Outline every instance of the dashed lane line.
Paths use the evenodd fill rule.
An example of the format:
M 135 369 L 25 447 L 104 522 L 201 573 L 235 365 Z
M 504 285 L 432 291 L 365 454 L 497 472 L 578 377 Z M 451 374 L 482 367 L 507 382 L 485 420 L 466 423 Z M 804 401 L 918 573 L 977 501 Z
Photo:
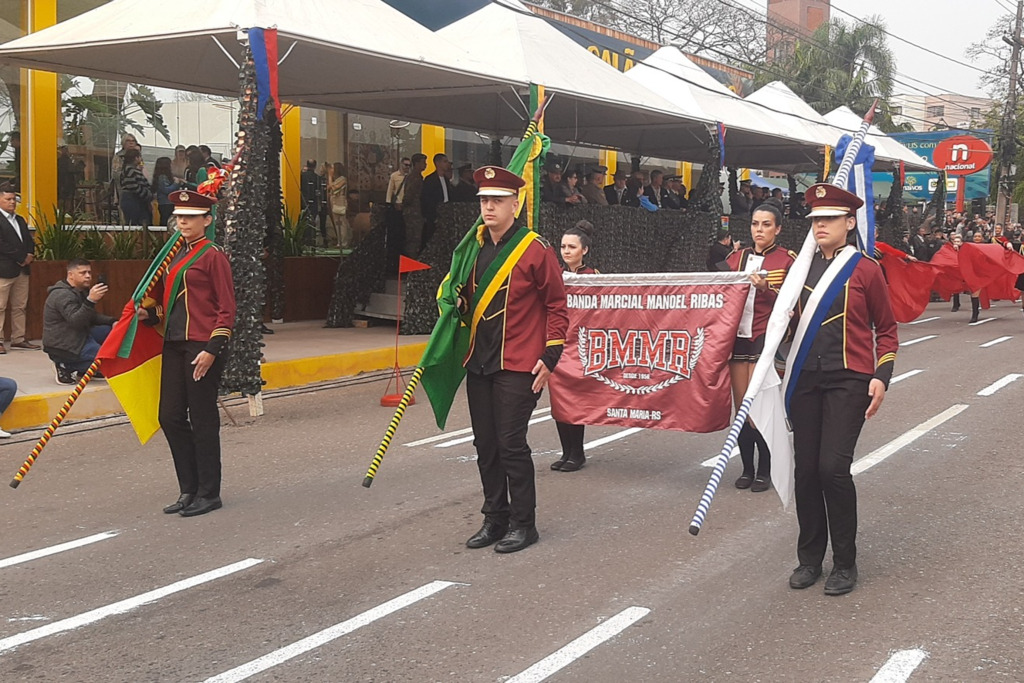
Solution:
M 905 341 L 899 344 L 900 347 L 910 346 L 915 344 L 933 339 L 938 337 L 938 335 L 927 335 L 922 337 Z
M 936 320 L 940 320 L 940 316 L 933 316 L 928 318 L 916 320 L 908 323 L 907 324 L 911 325 L 915 325 L 925 323 Z
M 248 558 L 242 561 L 207 572 L 134 597 L 104 606 L 79 615 L 43 626 L 0 640 L 0 653 L 48 636 L 77 629 L 109 617 L 125 613 L 168 596 L 229 575 L 262 563 L 262 559 Z
M 468 436 L 462 437 L 434 445 L 435 448 L 447 448 L 473 441 L 475 437 L 471 434 Z M 527 425 L 532 425 L 552 419 L 550 415 L 539 417 L 530 420 Z M 472 428 L 468 431 L 472 432 Z
M 976 326 L 984 324 L 991 321 L 995 320 L 997 318 L 985 318 L 972 323 L 968 323 L 969 326 Z
M 917 375 L 925 371 L 921 369 L 914 369 L 901 374 L 894 377 L 890 379 L 890 386 L 894 384 Z
M 982 344 L 981 343 L 980 348 L 988 348 L 1009 340 L 1013 338 L 1012 336 L 1003 336 Z
M 397 611 L 433 595 L 446 588 L 457 585 L 469 585 L 446 581 L 434 581 L 364 612 L 356 616 L 247 663 L 206 680 L 205 683 L 236 683 L 317 648 Z
M 914 648 L 895 652 L 876 674 L 869 683 L 905 683 L 916 669 L 929 654 L 923 650 Z
M 539 683 L 572 663 L 593 649 L 621 632 L 650 613 L 651 609 L 633 606 L 617 614 L 593 629 L 585 633 L 562 648 L 538 662 L 519 674 L 507 680 L 506 683 Z
M 117 536 L 119 532 L 115 531 L 110 531 L 97 534 L 41 549 L 3 559 L 0 559 L 0 569 L 27 562 L 84 546 Z
M 963 404 L 957 404 L 906 432 L 900 436 L 853 463 L 850 474 L 856 475 L 861 473 L 883 461 L 894 453 L 898 451 L 947 421 L 958 415 L 970 406 Z
M 472 433 L 472 427 L 449 432 L 447 432 L 422 439 L 404 444 L 403 445 L 407 447 L 413 447 L 432 443 Z M 551 407 L 546 407 L 535 410 L 531 415 L 535 416 L 550 412 Z
M 644 428 L 634 427 L 600 438 L 594 440 L 584 444 L 584 451 L 589 450 L 635 434 L 644 430 L 642 429 Z
M 1001 389 L 1024 376 L 1024 375 L 1016 373 L 1011 373 L 1002 378 L 978 392 L 977 395 L 986 397 L 992 395 Z

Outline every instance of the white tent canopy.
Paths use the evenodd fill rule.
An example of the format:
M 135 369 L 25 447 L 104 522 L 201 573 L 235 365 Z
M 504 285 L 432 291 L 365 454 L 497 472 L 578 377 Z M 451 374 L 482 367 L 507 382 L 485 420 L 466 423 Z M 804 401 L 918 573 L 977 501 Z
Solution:
M 790 124 L 788 119 L 767 109 L 747 102 L 726 88 L 676 48 L 671 46 L 661 48 L 627 72 L 627 77 L 664 96 L 679 108 L 695 112 L 714 121 L 723 123 L 726 128 L 726 164 L 735 167 L 746 167 L 793 171 L 820 168 L 824 144 L 818 138 L 804 135 L 801 127 Z
M 870 126 L 866 142 L 875 147 L 876 157 L 883 157 L 905 162 L 906 168 L 919 167 L 925 164 L 928 170 L 937 170 L 930 161 L 918 155 L 897 141 L 889 137 L 875 126 Z M 842 106 L 826 114 L 824 118 L 831 124 L 847 133 L 853 133 L 860 127 L 862 119 L 848 107 Z
M 415 98 L 460 93 L 470 90 L 506 91 L 509 81 L 492 73 L 488 66 L 380 0 L 347 0 L 340 2 L 316 0 L 176 0 L 155 14 L 153 0 L 113 0 L 91 11 L 0 46 L 0 62 L 30 68 L 225 95 L 238 94 L 238 67 L 225 55 L 220 44 L 237 60 L 242 53 L 237 43 L 239 29 L 277 27 L 279 38 L 279 80 L 281 97 L 289 102 L 322 107 L 354 109 L 360 94 L 373 93 L 380 106 L 371 113 L 400 118 L 415 117 Z

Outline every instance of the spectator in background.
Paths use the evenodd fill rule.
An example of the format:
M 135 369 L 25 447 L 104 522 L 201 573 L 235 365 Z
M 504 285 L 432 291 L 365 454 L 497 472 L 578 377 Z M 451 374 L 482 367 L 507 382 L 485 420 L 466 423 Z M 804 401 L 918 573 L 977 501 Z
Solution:
M 10 314 L 11 348 L 34 350 L 41 348 L 26 339 L 26 313 L 29 291 L 30 265 L 34 259 L 35 244 L 25 219 L 16 214 L 18 196 L 12 182 L 0 185 L 0 257 L 0 334 L 3 330 L 6 317 Z M 6 354 L 6 349 L 0 341 L 0 355 Z
M 414 258 L 418 256 L 422 246 L 423 222 L 421 199 L 423 188 L 423 172 L 426 168 L 427 162 L 427 156 L 421 153 L 413 154 L 411 159 L 412 165 L 405 183 L 405 190 L 402 205 L 403 218 L 405 225 L 405 255 Z
M 915 229 L 916 233 L 910 240 L 911 254 L 916 258 L 923 261 L 927 261 L 931 256 L 927 253 L 927 238 L 926 234 L 927 230 L 926 226 L 921 225 L 917 225 Z
M 175 176 L 172 169 L 172 160 L 167 157 L 159 157 L 156 161 L 153 173 L 153 180 L 151 189 L 157 200 L 160 221 L 160 225 L 167 226 L 174 206 L 169 196 L 169 193 L 182 189 L 184 184 L 181 178 Z
M 71 214 L 77 213 L 75 205 L 75 199 L 79 177 L 84 171 L 84 162 L 77 160 L 71 156 L 67 145 L 63 138 L 59 138 L 57 142 L 58 149 L 57 166 L 57 192 L 59 202 L 64 212 Z
M 402 157 L 399 168 L 390 175 L 388 187 L 386 192 L 385 203 L 390 204 L 399 209 L 402 205 L 405 187 L 405 182 L 412 165 L 410 157 Z
M 0 417 L 5 412 L 12 402 L 16 394 L 17 388 L 17 383 L 12 379 L 5 377 L 0 377 Z M 0 428 L 0 439 L 10 438 L 13 435 Z
M 452 201 L 463 203 L 475 203 L 479 201 L 477 195 L 478 188 L 473 181 L 473 174 L 474 170 L 472 164 L 466 163 L 458 167 L 458 182 L 454 187 L 452 191 Z
M 434 171 L 424 177 L 421 198 L 421 205 L 423 217 L 423 223 L 422 242 L 420 252 L 425 247 L 432 237 L 436 228 L 437 214 L 440 205 L 451 201 L 451 188 L 450 175 L 452 165 L 445 154 L 439 153 L 433 156 Z
M 119 198 L 120 207 L 126 225 L 149 226 L 152 221 L 151 203 L 154 197 L 150 183 L 143 173 L 141 166 L 141 153 L 136 149 L 127 149 L 124 154 L 122 168 L 118 178 Z
M 563 169 L 560 164 L 553 162 L 549 162 L 545 167 L 545 175 L 542 182 L 541 193 L 541 201 L 545 203 L 565 204 L 565 196 L 561 188 L 562 183 Z
M 624 170 L 618 169 L 613 175 L 613 184 L 604 188 L 604 191 L 608 205 L 622 205 L 626 192 L 628 174 Z
M 662 208 L 679 210 L 688 207 L 688 202 L 681 181 L 681 176 L 675 175 L 665 177 L 666 191 L 663 197 L 663 203 Z
M 331 228 L 328 238 L 328 247 L 339 247 L 343 250 L 351 250 L 351 229 L 347 219 L 348 197 L 348 183 L 346 175 L 346 170 L 343 164 L 339 162 L 335 162 L 332 167 L 332 172 L 327 187 L 328 197 L 331 214 Z
M 317 223 L 321 204 L 320 193 L 320 176 L 316 173 L 316 159 L 308 159 L 300 177 L 300 188 L 306 220 L 308 227 L 305 232 L 305 241 L 310 244 L 314 243 L 314 227 Z
M 729 196 L 730 204 L 730 214 L 733 216 L 748 216 L 752 215 L 753 203 L 751 184 L 749 180 L 740 182 L 737 188 L 736 182 L 737 176 L 735 171 L 730 169 L 729 174 L 730 186 L 732 189 Z
M 186 155 L 188 163 L 185 171 L 184 180 L 190 189 L 195 189 L 199 184 L 207 179 L 207 174 L 202 154 L 198 147 L 191 146 L 186 151 Z
M 574 205 L 586 204 L 587 200 L 578 187 L 579 176 L 576 170 L 570 168 L 563 176 L 561 187 L 565 200 L 565 204 Z
M 174 156 L 171 161 L 171 165 L 172 175 L 177 178 L 183 179 L 188 165 L 188 160 L 186 152 L 186 147 L 180 144 L 175 147 Z
M 669 192 L 663 185 L 664 173 L 659 169 L 651 170 L 650 177 L 650 184 L 644 188 L 644 195 L 647 196 L 651 203 L 661 209 L 664 205 L 664 201 Z
M 105 283 L 92 284 L 91 264 L 87 259 L 76 258 L 68 262 L 66 280 L 59 281 L 50 287 L 43 311 L 43 348 L 55 365 L 57 383 L 64 385 L 76 384 L 95 359 L 100 347 L 109 334 L 116 318 L 96 312 L 95 306 L 106 295 L 108 288 Z
M 774 188 L 771 192 L 770 197 L 766 198 L 764 203 L 775 206 L 781 213 L 785 210 L 783 191 L 779 188 Z
M 607 206 L 609 203 L 605 195 L 604 190 L 606 179 L 607 167 L 603 166 L 596 166 L 589 169 L 586 175 L 585 184 L 581 189 L 581 193 L 586 199 L 588 204 L 603 206 Z
M 794 219 L 802 219 L 807 217 L 809 210 L 805 203 L 805 196 L 803 192 L 797 192 L 791 197 L 789 212 L 789 218 Z
M 641 197 L 651 206 L 650 200 L 645 197 L 643 181 L 634 176 L 628 179 L 626 183 L 626 190 L 623 195 L 622 205 L 637 208 L 641 206 Z
M 732 270 L 725 262 L 734 250 L 732 239 L 728 228 L 720 227 L 717 233 L 717 239 L 710 247 L 706 265 L 707 272 L 714 272 L 720 270 Z
M 211 150 L 207 145 L 199 145 L 198 148 L 202 155 L 204 165 L 212 164 L 218 168 L 221 168 L 221 162 L 213 158 Z

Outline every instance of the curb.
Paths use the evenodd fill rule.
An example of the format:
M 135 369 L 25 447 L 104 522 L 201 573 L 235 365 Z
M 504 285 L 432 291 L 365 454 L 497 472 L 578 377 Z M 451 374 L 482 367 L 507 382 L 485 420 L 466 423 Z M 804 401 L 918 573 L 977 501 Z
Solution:
M 395 347 L 388 347 L 369 350 L 268 362 L 262 365 L 262 376 L 265 381 L 264 390 L 270 390 L 307 385 L 354 375 L 393 368 L 395 360 Z M 47 427 L 68 398 L 70 391 L 17 397 L 4 413 L 1 426 L 8 431 Z M 110 388 L 104 382 L 93 380 L 75 403 L 68 421 L 124 414 L 120 404 Z M 416 366 L 426 347 L 426 342 L 403 345 L 398 348 L 398 362 L 401 367 Z

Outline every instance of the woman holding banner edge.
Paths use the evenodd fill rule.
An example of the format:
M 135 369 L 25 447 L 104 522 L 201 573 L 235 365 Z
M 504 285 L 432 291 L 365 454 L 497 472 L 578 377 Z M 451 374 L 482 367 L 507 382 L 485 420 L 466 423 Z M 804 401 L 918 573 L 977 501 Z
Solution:
M 755 366 L 763 350 L 768 320 L 784 278 L 795 260 L 796 254 L 775 244 L 782 227 L 782 214 L 774 205 L 762 204 L 753 211 L 750 228 L 753 247 L 733 252 L 726 260 L 730 270 L 749 273 L 752 284 L 742 314 L 729 366 L 734 402 L 737 410 L 747 390 Z M 739 489 L 749 489 L 753 492 L 765 492 L 771 487 L 771 465 L 769 446 L 749 417 L 739 434 L 738 443 L 743 470 L 735 485 Z M 756 473 L 754 467 L 754 447 L 756 442 L 758 453 Z

